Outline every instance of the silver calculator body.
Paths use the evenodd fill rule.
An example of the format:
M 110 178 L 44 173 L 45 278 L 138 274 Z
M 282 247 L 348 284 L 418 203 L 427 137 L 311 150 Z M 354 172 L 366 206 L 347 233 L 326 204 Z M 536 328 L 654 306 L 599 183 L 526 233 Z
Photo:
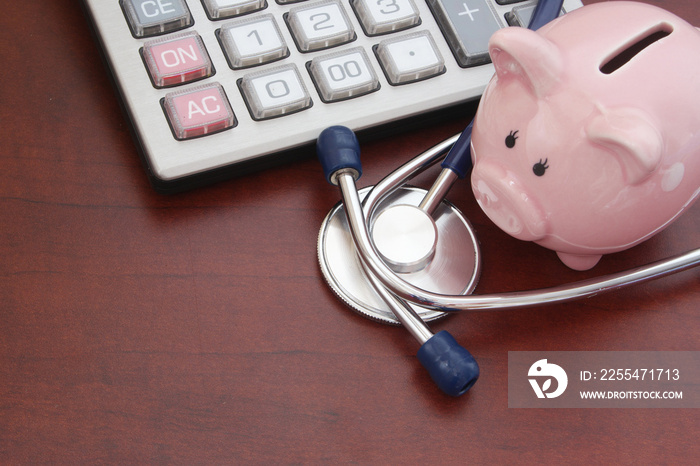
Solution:
M 373 134 L 385 128 L 401 129 L 407 120 L 420 123 L 421 119 L 444 114 L 480 97 L 493 72 L 486 49 L 489 36 L 501 27 L 526 25 L 537 1 L 497 0 L 210 0 L 83 0 L 129 119 L 153 186 L 160 192 L 176 192 L 243 174 L 313 151 L 310 147 L 322 130 L 331 125 L 344 125 L 361 134 Z M 583 6 L 579 0 L 564 0 L 563 13 Z

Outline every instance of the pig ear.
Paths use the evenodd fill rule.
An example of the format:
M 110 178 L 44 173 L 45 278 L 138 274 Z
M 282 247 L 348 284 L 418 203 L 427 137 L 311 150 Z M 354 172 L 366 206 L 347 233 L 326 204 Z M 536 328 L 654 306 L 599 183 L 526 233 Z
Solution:
M 537 97 L 542 97 L 560 80 L 563 68 L 561 55 L 557 47 L 551 42 L 536 32 L 525 28 L 517 27 L 511 27 L 502 29 L 493 34 L 489 43 L 489 52 L 499 78 L 514 76 L 528 84 Z
M 586 128 L 589 139 L 614 151 L 618 157 L 628 183 L 637 185 L 653 173 L 659 165 L 662 157 L 664 145 L 663 139 L 656 126 L 652 124 L 650 120 L 644 112 L 629 108 L 620 108 L 611 110 L 605 110 L 591 121 Z

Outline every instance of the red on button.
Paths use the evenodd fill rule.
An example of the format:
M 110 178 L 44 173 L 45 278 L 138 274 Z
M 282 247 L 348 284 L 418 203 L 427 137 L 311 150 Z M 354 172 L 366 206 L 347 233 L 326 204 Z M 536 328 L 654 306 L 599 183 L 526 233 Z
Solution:
M 202 40 L 198 34 L 190 32 L 164 38 L 153 40 L 144 44 L 143 49 L 143 57 L 154 85 L 158 87 L 166 87 L 190 82 L 213 75 L 213 67 Z
M 187 139 L 217 132 L 236 126 L 236 119 L 223 89 L 218 83 L 214 83 L 189 89 L 166 94 L 163 101 L 163 105 L 170 124 L 177 139 Z

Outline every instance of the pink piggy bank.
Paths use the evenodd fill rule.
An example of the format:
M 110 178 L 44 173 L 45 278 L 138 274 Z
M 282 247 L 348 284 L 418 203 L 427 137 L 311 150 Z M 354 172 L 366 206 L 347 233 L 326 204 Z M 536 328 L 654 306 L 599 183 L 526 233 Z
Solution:
M 593 267 L 602 255 L 630 248 L 657 233 L 688 209 L 700 194 L 700 32 L 681 19 L 657 7 L 633 2 L 611 2 L 589 5 L 565 15 L 534 32 L 523 28 L 506 28 L 493 35 L 489 49 L 497 73 L 485 91 L 476 116 L 472 137 L 472 188 L 482 209 L 502 230 L 519 239 L 533 241 L 556 252 L 565 265 L 581 271 Z

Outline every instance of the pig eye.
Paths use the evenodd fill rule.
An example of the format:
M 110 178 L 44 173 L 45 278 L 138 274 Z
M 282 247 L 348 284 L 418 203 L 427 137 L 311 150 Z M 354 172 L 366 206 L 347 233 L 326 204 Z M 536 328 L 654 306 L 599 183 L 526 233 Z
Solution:
M 516 136 L 519 131 L 517 130 L 515 131 L 510 131 L 509 135 L 505 138 L 505 144 L 507 148 L 512 148 L 515 146 L 516 140 L 517 138 L 518 140 L 518 136 Z
M 541 158 L 540 161 L 533 166 L 533 173 L 537 176 L 542 176 L 546 173 L 545 172 L 549 167 L 549 165 L 547 165 L 548 159 L 545 159 L 543 162 Z

